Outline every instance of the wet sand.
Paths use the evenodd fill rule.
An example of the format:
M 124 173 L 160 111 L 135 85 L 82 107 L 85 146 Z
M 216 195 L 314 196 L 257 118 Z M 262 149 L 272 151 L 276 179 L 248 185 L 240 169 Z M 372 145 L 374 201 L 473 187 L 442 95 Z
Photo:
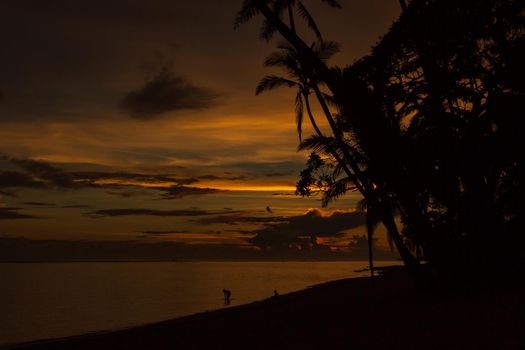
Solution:
M 300 291 L 253 303 L 194 315 L 129 329 L 27 344 L 8 349 L 99 349 L 337 349 L 441 349 L 445 350 L 462 349 L 525 349 L 525 289 L 524 285 L 502 286 L 477 294 L 432 292 L 416 290 L 403 269 L 396 269 L 372 280 L 368 278 L 357 278 L 330 282 Z

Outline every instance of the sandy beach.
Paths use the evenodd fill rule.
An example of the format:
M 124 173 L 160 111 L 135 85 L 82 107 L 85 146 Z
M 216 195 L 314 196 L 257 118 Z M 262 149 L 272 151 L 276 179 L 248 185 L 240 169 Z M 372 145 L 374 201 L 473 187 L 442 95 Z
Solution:
M 334 281 L 272 299 L 189 316 L 176 319 L 129 329 L 12 346 L 4 349 L 235 349 L 525 349 L 525 304 L 523 300 L 524 286 L 500 286 L 481 293 L 463 295 L 416 290 L 403 269 L 397 269 L 375 278 L 359 278 Z

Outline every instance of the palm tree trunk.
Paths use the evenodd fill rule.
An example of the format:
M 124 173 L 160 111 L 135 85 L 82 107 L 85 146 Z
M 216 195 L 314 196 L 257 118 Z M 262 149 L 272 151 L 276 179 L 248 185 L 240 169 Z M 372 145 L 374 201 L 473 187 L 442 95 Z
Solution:
M 367 201 L 367 208 L 366 213 L 367 217 L 366 220 L 367 232 L 368 250 L 369 266 L 372 279 L 374 276 L 373 253 L 373 227 L 371 210 L 371 206 L 370 206 Z
M 340 131 L 332 117 L 329 109 L 318 87 L 314 84 L 313 88 L 320 103 L 322 108 L 336 138 L 336 140 L 350 166 L 363 183 L 364 191 L 362 194 L 368 202 L 372 201 L 379 209 L 381 213 L 381 220 L 389 232 L 393 240 L 400 255 L 408 269 L 413 271 L 414 275 L 419 275 L 419 264 L 415 258 L 404 243 L 393 216 L 391 208 L 387 208 L 386 204 L 382 203 L 378 195 L 378 191 L 374 190 L 369 182 L 365 180 L 365 177 L 362 173 L 357 164 L 344 145 Z
M 313 128 L 319 137 L 324 137 L 324 135 L 318 126 L 312 113 L 308 95 L 307 93 L 303 93 L 303 97 L 305 101 L 305 104 L 308 116 Z
M 378 197 L 377 191 L 368 188 L 360 182 L 363 176 L 359 177 L 356 173 L 351 173 L 349 169 L 345 168 L 346 173 L 354 176 L 349 176 L 368 203 L 372 203 L 377 208 L 379 218 L 389 233 L 405 265 L 415 279 L 419 279 L 421 273 L 419 263 L 409 250 L 404 243 L 393 216 L 391 208 L 387 208 Z M 338 129 L 322 96 L 318 87 L 314 85 L 313 89 L 321 104 L 323 110 L 335 134 Z M 353 171 L 360 171 L 356 163 L 351 158 L 346 160 L 348 160 Z M 334 150 L 335 159 L 341 164 L 345 165 L 345 163 Z M 314 119 L 311 113 L 309 102 L 306 106 L 311 120 Z M 341 144 L 342 140 L 337 143 Z M 342 145 L 343 150 L 344 152 L 344 145 Z M 357 178 L 357 182 L 353 181 Z
M 258 9 L 263 15 L 279 32 L 287 41 L 295 47 L 298 52 L 304 59 L 303 64 L 313 67 L 321 81 L 325 83 L 333 94 L 336 90 L 336 86 L 331 78 L 330 71 L 324 62 L 318 58 L 307 44 L 292 30 L 280 19 L 278 15 L 271 10 L 264 1 L 256 0 L 255 3 Z M 348 162 L 354 172 L 356 177 L 360 178 L 362 187 L 359 189 L 362 195 L 374 205 L 378 205 L 378 215 L 391 236 L 405 265 L 416 280 L 420 278 L 420 268 L 415 258 L 410 252 L 404 243 L 393 217 L 392 210 L 387 210 L 386 206 L 380 200 L 367 181 L 363 181 L 363 177 L 359 168 L 350 156 Z M 341 145 L 340 131 L 334 121 L 327 106 L 323 109 L 341 150 L 346 157 L 349 155 L 343 144 Z M 314 89 L 317 97 L 324 101 L 318 87 L 314 85 Z
M 402 11 L 404 13 L 406 12 L 408 8 L 407 5 L 406 0 L 399 0 Z
M 288 6 L 288 11 L 290 26 L 291 30 L 295 33 L 296 33 L 296 30 L 294 16 L 293 6 L 294 5 L 290 4 Z
M 372 205 L 378 210 L 377 215 L 387 230 L 400 256 L 408 270 L 417 281 L 419 281 L 421 277 L 421 267 L 416 259 L 407 247 L 403 241 L 403 239 L 398 229 L 390 207 L 380 202 Z M 375 200 L 377 196 L 374 196 L 370 199 Z

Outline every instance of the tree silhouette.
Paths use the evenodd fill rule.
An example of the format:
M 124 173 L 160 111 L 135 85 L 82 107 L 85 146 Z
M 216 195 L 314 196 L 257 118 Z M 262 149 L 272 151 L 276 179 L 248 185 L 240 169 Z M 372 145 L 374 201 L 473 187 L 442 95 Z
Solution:
M 278 87 L 284 86 L 297 88 L 298 90 L 295 100 L 297 120 L 297 129 L 301 140 L 301 136 L 303 113 L 303 101 L 306 106 L 307 113 L 316 134 L 301 144 L 300 149 L 315 148 L 331 156 L 338 167 L 333 168 L 337 171 L 329 177 L 325 176 L 317 181 L 317 188 L 323 188 L 324 197 L 323 202 L 324 207 L 331 200 L 340 196 L 350 189 L 354 189 L 356 184 L 362 188 L 362 194 L 365 190 L 359 179 L 355 179 L 358 172 L 364 179 L 362 168 L 365 164 L 357 159 L 363 159 L 357 148 L 341 141 L 337 142 L 333 137 L 326 137 L 319 128 L 313 115 L 310 103 L 310 94 L 314 94 L 322 108 L 326 118 L 333 128 L 340 129 L 330 112 L 327 101 L 334 103 L 331 97 L 321 91 L 315 79 L 315 74 L 309 70 L 309 66 L 303 67 L 298 52 L 291 45 L 280 45 L 280 51 L 269 56 L 264 63 L 268 66 L 279 66 L 287 72 L 288 77 L 281 77 L 273 75 L 267 76 L 261 80 L 256 90 L 256 94 Z M 311 45 L 311 50 L 321 61 L 325 61 L 338 51 L 338 47 L 334 42 L 321 41 Z M 352 160 L 349 167 L 345 162 L 345 157 Z M 348 176 L 340 177 L 342 171 Z M 298 194 L 307 194 L 299 189 Z M 390 222 L 396 225 L 390 216 Z M 371 244 L 371 235 L 369 231 L 370 242 Z M 298 187 L 304 188 L 304 184 Z
M 280 51 L 274 53 L 267 57 L 264 64 L 269 67 L 279 67 L 285 70 L 288 77 L 281 77 L 274 75 L 270 75 L 263 78 L 257 86 L 256 91 L 257 95 L 265 91 L 284 86 L 298 89 L 295 100 L 297 129 L 300 141 L 302 140 L 302 127 L 304 111 L 305 106 L 310 121 L 314 130 L 318 136 L 324 137 L 313 115 L 310 102 L 310 95 L 315 84 L 311 79 L 312 74 L 308 74 L 308 67 L 302 67 L 298 54 L 294 47 L 284 44 L 279 46 Z M 320 60 L 326 60 L 338 52 L 339 46 L 334 42 L 320 41 L 311 45 L 311 48 Z
M 288 13 L 289 27 L 293 33 L 297 33 L 296 28 L 296 13 L 302 18 L 307 25 L 315 34 L 320 41 L 322 41 L 322 35 L 314 19 L 302 1 L 296 0 L 276 0 L 272 1 L 258 0 L 244 0 L 242 6 L 235 19 L 234 26 L 236 27 L 248 21 L 261 12 L 261 6 L 268 6 L 277 17 L 281 18 L 284 12 Z M 277 29 L 274 21 L 270 19 L 266 19 L 261 30 L 260 37 L 268 41 L 272 38 Z M 329 6 L 335 8 L 340 8 L 341 6 L 338 0 L 320 0 Z
M 278 13 L 273 12 L 270 7 L 271 1 L 253 1 L 244 1 L 243 7 L 237 18 L 236 24 L 242 23 L 259 13 L 263 14 L 272 25 L 294 48 L 300 61 L 301 67 L 308 67 L 307 75 L 311 83 L 311 88 L 321 107 L 323 113 L 333 133 L 333 137 L 327 140 L 321 137 L 317 139 L 327 145 L 326 141 L 333 140 L 332 145 L 328 147 L 335 151 L 337 161 L 348 177 L 364 197 L 376 207 L 382 222 L 386 227 L 406 265 L 414 274 L 418 274 L 418 264 L 415 258 L 406 247 L 394 219 L 392 205 L 387 197 L 381 198 L 381 192 L 376 190 L 378 185 L 373 184 L 361 168 L 358 161 L 359 156 L 351 153 L 350 148 L 344 139 L 343 131 L 334 118 L 325 98 L 326 94 L 321 91 L 319 84 L 325 84 L 334 96 L 341 95 L 341 79 L 337 76 L 338 70 L 330 70 L 323 60 L 319 58 L 309 45 L 308 45 L 298 36 L 296 31 L 287 26 L 281 19 Z M 354 92 L 366 93 L 366 83 L 358 80 L 352 80 Z
M 314 150 L 298 184 L 298 194 L 306 195 L 322 190 L 326 202 L 355 188 L 362 194 L 370 211 L 384 224 L 406 265 L 416 278 L 425 278 L 419 260 L 424 260 L 432 276 L 457 282 L 479 279 L 505 256 L 524 221 L 523 151 L 525 147 L 522 136 L 524 115 L 525 4 L 517 0 L 457 1 L 447 0 L 400 0 L 403 13 L 369 55 L 344 68 L 329 68 L 325 58 L 299 36 L 293 16 L 289 14 L 289 25 L 282 20 L 283 9 L 295 9 L 296 2 L 252 0 L 244 2 L 237 25 L 261 13 L 271 34 L 278 31 L 289 44 L 283 45 L 276 64 L 291 73 L 289 78 L 269 77 L 260 84 L 261 91 L 284 85 L 298 88 L 296 107 L 300 131 L 303 100 L 316 134 L 301 142 L 300 149 Z M 325 135 L 318 130 L 309 105 L 314 96 L 332 134 Z M 317 26 L 309 12 L 307 24 L 315 33 Z M 397 229 L 394 216 L 399 215 L 403 231 Z

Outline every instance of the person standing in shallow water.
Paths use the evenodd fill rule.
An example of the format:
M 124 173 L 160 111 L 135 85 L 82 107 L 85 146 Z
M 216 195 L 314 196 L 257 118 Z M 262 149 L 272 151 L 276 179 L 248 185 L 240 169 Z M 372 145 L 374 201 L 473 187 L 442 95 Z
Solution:
M 231 295 L 231 291 L 226 289 L 223 289 L 224 299 L 224 301 L 225 305 L 229 305 L 230 303 Z

